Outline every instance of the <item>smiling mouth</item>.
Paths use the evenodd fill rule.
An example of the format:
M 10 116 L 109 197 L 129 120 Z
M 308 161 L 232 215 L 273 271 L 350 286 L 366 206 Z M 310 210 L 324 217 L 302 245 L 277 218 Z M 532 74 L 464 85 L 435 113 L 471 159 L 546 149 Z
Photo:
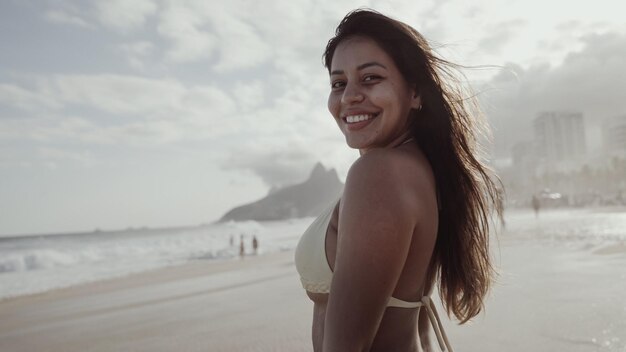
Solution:
M 349 115 L 343 118 L 344 122 L 348 124 L 353 124 L 357 123 L 371 120 L 378 116 L 378 114 L 360 114 L 356 115 Z

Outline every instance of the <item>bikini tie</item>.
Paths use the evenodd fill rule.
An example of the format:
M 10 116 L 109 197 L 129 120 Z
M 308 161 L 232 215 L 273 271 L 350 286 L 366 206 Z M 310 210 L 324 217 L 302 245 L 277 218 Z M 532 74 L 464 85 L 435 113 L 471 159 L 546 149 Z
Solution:
M 438 341 L 440 347 L 443 352 L 453 352 L 453 350 L 441 323 L 439 316 L 429 296 L 424 296 L 421 300 L 426 309 L 430 321 Z

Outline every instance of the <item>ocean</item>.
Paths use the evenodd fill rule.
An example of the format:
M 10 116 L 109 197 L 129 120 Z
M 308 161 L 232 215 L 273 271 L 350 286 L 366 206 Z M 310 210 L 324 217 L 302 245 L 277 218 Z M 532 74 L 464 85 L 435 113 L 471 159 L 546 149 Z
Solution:
M 128 275 L 168 266 L 177 265 L 196 260 L 214 261 L 219 260 L 237 260 L 239 256 L 239 243 L 243 238 L 245 255 L 254 255 L 252 247 L 252 239 L 255 235 L 259 243 L 258 255 L 295 248 L 300 235 L 312 221 L 312 217 L 292 220 L 273 222 L 257 222 L 253 221 L 220 223 L 195 227 L 168 229 L 133 229 L 119 231 L 10 237 L 0 237 L 0 300 L 12 297 L 43 292 L 54 289 Z M 233 245 L 229 244 L 232 235 Z
M 239 242 L 242 237 L 247 255 L 254 255 L 251 244 L 254 235 L 259 241 L 259 255 L 294 249 L 300 236 L 314 218 L 303 218 L 285 221 L 267 222 L 231 222 L 193 227 L 169 229 L 133 229 L 121 231 L 12 237 L 0 237 L 0 299 L 43 292 L 59 288 L 97 281 L 194 261 L 239 260 Z M 498 237 L 510 241 L 537 242 L 543 245 L 565 247 L 575 250 L 591 251 L 626 242 L 626 208 L 599 208 L 595 209 L 552 209 L 541 212 L 537 218 L 531 210 L 513 210 L 505 212 L 506 228 L 498 232 Z M 232 236 L 234 245 L 229 242 Z

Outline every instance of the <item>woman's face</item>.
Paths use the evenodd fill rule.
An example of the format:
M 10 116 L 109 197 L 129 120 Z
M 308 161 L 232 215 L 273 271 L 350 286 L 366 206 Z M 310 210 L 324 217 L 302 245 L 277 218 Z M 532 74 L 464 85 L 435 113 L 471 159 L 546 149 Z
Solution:
M 409 113 L 411 109 L 417 109 L 421 103 L 421 99 L 407 83 L 390 56 L 369 37 L 355 36 L 344 40 L 337 46 L 332 58 L 330 79 L 331 83 L 331 90 L 328 100 L 328 108 L 346 138 L 346 142 L 350 147 L 360 149 L 362 154 L 373 148 L 393 147 L 402 143 L 409 135 Z

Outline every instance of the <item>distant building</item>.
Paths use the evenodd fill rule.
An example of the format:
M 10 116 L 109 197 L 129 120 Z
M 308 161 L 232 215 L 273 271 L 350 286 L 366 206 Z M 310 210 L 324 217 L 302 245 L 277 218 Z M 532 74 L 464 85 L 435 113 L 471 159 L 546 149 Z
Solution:
M 530 141 L 523 141 L 521 142 L 515 143 L 511 149 L 512 160 L 512 164 L 517 167 L 522 166 L 527 167 L 533 160 L 535 156 L 534 144 Z
M 535 151 L 538 160 L 543 166 L 543 171 L 553 170 L 565 171 L 577 168 L 587 152 L 586 143 L 586 137 L 584 125 L 583 114 L 579 112 L 552 111 L 540 113 L 535 119 L 533 123 Z
M 534 143 L 531 141 L 522 141 L 513 145 L 511 149 L 511 154 L 512 164 L 510 169 L 499 171 L 508 194 L 514 201 L 518 201 L 522 198 L 526 198 L 529 190 L 534 190 L 534 186 L 533 178 L 535 174 L 536 162 Z
M 626 115 L 605 119 L 602 127 L 604 146 L 605 150 L 609 155 L 626 157 Z

